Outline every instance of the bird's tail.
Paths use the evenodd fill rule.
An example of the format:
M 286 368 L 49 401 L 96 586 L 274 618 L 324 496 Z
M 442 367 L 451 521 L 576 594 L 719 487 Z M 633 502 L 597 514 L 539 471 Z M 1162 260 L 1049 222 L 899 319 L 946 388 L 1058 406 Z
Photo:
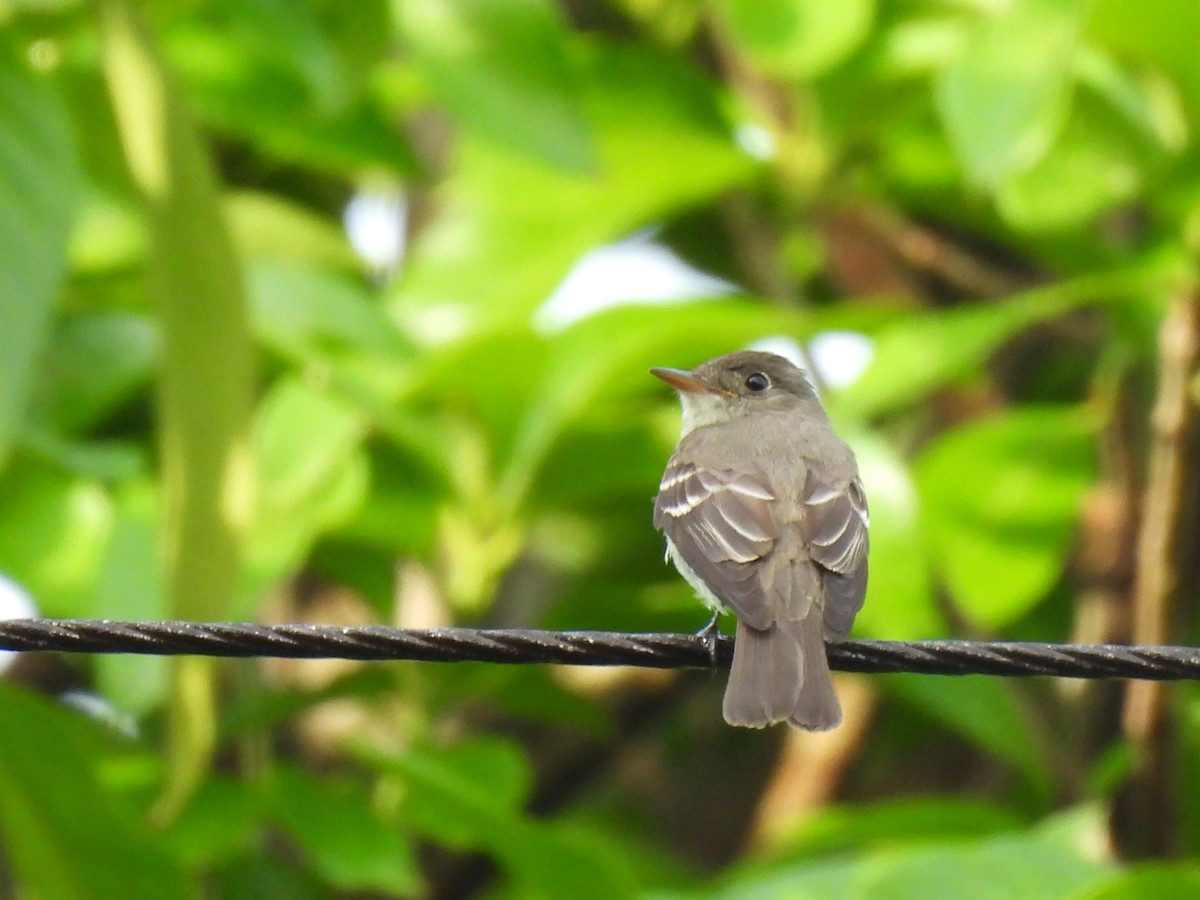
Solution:
M 761 631 L 738 621 L 732 666 L 723 704 L 724 718 L 729 724 L 757 728 L 785 720 L 796 726 L 813 731 L 829 730 L 841 723 L 842 714 L 828 667 L 819 614 L 802 621 L 786 620 Z

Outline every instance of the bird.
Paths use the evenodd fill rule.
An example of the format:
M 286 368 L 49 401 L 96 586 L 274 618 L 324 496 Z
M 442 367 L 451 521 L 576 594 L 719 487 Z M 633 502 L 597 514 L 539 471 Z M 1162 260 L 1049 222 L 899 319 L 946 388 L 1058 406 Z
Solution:
M 726 723 L 758 729 L 782 721 L 805 730 L 822 731 L 837 727 L 843 716 L 829 670 L 825 642 L 845 639 L 864 600 L 868 577 L 869 510 L 854 452 L 834 431 L 814 387 L 803 370 L 779 355 L 758 351 L 739 351 L 711 359 L 693 369 L 654 368 L 649 371 L 676 389 L 682 402 L 682 433 L 662 476 L 654 506 L 653 526 L 665 535 L 667 557 L 714 614 L 703 633 L 714 634 L 719 614 L 731 611 L 737 618 L 733 657 L 722 709 Z

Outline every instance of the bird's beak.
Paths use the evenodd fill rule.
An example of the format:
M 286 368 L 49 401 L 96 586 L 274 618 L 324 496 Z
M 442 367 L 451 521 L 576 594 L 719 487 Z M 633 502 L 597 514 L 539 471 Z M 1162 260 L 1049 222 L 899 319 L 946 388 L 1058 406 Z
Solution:
M 697 380 L 690 371 L 676 368 L 655 367 L 650 369 L 651 373 L 679 391 L 689 393 L 709 393 L 724 396 L 734 396 L 734 394 L 719 387 Z

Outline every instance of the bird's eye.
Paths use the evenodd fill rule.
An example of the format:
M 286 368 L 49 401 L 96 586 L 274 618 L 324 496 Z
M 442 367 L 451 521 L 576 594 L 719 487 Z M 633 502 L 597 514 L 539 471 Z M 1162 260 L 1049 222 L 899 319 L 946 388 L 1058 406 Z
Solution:
M 765 374 L 756 372 L 749 375 L 745 380 L 745 384 L 748 389 L 753 392 L 762 392 L 770 387 L 770 381 Z

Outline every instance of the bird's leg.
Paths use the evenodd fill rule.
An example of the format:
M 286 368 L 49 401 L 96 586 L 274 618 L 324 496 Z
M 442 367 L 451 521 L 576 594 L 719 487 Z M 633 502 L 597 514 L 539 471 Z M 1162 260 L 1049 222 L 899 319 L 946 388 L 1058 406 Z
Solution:
M 715 667 L 717 660 L 717 648 L 720 635 L 718 623 L 720 612 L 715 610 L 709 621 L 700 629 L 696 633 L 704 642 L 708 651 L 711 665 Z

